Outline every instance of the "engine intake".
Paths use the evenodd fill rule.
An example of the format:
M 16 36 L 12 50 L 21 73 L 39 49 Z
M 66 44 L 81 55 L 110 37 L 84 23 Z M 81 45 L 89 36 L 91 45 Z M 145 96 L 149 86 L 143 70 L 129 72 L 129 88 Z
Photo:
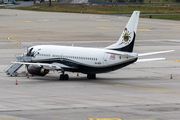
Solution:
M 30 74 L 35 75 L 44 76 L 49 73 L 49 70 L 45 69 L 42 67 L 36 67 L 31 65 L 27 67 L 29 68 L 27 69 Z

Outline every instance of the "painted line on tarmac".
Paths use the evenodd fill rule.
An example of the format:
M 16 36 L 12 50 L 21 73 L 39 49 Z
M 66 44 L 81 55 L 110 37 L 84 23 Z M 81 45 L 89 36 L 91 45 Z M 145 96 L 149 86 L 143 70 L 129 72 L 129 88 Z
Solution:
M 124 119 L 116 118 L 88 118 L 88 120 L 122 120 Z M 134 120 L 158 120 L 156 119 L 131 119 Z
M 8 37 L 8 40 L 12 42 L 16 42 L 16 45 L 11 46 L 7 47 L 0 48 L 1 49 L 6 49 L 15 47 L 21 44 L 20 42 L 16 40 L 12 40 L 11 38 L 17 36 L 29 34 L 40 34 L 38 33 L 24 33 L 26 34 L 21 34 L 13 35 Z
M 159 74 L 166 76 L 170 76 L 170 75 L 162 73 Z
M 97 27 L 98 29 L 111 30 L 121 30 L 119 29 L 111 28 L 107 27 Z M 148 29 L 137 29 L 137 31 L 152 31 L 154 30 Z
M 120 84 L 111 83 L 105 82 L 93 81 L 85 80 L 89 82 L 96 83 L 105 84 L 114 85 L 118 88 L 122 88 L 120 87 L 127 88 L 133 88 L 133 90 L 146 91 L 154 91 L 154 93 L 167 93 L 180 94 L 180 91 L 170 91 L 170 89 L 160 88 L 151 88 L 140 86 L 132 86 Z
M 96 19 L 96 21 L 104 22 L 109 21 L 111 20 L 101 19 Z
M 169 60 L 172 62 L 180 62 L 180 60 Z
M 56 120 L 66 120 L 64 119 L 53 119 Z
M 143 70 L 131 68 L 130 69 L 138 71 L 151 73 L 158 74 L 165 76 L 170 76 L 171 74 L 162 73 L 150 71 Z
M 88 120 L 121 120 L 123 119 L 117 118 L 88 118 Z
M 19 93 L 12 93 L 4 92 L 0 92 L 0 94 L 12 95 L 23 96 L 39 97 L 52 98 L 66 99 L 69 100 L 78 100 L 87 101 L 96 102 L 100 102 L 115 103 L 120 103 L 134 105 L 150 105 L 148 104 L 143 104 L 130 102 L 118 101 L 105 100 L 101 99 L 96 99 L 82 98 L 76 98 L 68 97 L 54 96 L 43 95 L 33 94 Z M 174 105 L 173 107 L 175 107 Z
M 156 72 L 149 71 L 136 69 L 134 68 L 130 68 L 130 69 L 138 71 L 151 73 L 158 74 L 165 76 L 167 76 L 171 77 L 172 74 L 169 74 Z M 180 60 L 174 60 L 176 61 L 172 60 L 170 61 L 176 62 L 180 62 Z M 175 77 L 179 79 L 180 77 L 178 76 Z
M 52 98 L 56 98 L 69 100 L 73 100 L 86 101 L 96 102 L 100 102 L 103 103 L 101 102 L 114 103 L 121 103 L 131 105 L 140 105 L 153 106 L 166 107 L 170 108 L 169 107 L 175 108 L 179 108 L 179 107 L 171 105 L 167 105 L 155 104 L 149 104 L 133 102 L 119 101 L 111 100 L 97 99 L 81 98 L 66 97 L 56 96 L 41 95 L 35 94 L 18 93 L 17 93 L 1 92 L 0 93 L 1 94 L 11 95 L 22 96 L 26 96 L 37 97 Z M 176 93 L 176 94 L 180 94 L 180 93 Z
M 73 32 L 82 32 L 95 31 L 100 31 L 97 29 L 82 29 L 80 30 L 66 30 L 54 31 L 52 32 L 60 32 L 64 33 Z
M 106 27 L 98 27 L 98 29 L 102 29 L 109 30 L 120 30 L 118 29 Z
M 0 120 L 20 120 L 20 118 L 10 118 L 0 117 Z
M 33 21 L 21 21 L 24 22 L 35 22 Z
M 18 35 L 13 35 L 9 37 L 8 36 L 8 40 L 12 42 L 16 42 L 17 44 L 12 46 L 1 48 L 0 49 L 6 49 L 18 46 L 19 44 L 20 46 L 20 42 L 15 40 L 11 40 L 11 38 L 15 36 L 20 36 Z
M 139 31 L 152 31 L 154 30 L 148 29 L 136 29 Z
M 136 120 L 158 120 L 156 119 L 133 119 Z
M 66 32 L 64 33 L 73 32 L 80 32 L 93 31 L 99 31 L 99 29 L 108 30 L 121 30 L 119 29 L 106 27 L 97 27 L 97 29 L 88 29 L 74 30 L 65 30 L 53 31 L 56 32 Z M 146 29 L 137 29 L 137 31 L 147 31 L 145 32 L 149 31 L 153 31 L 154 30 Z

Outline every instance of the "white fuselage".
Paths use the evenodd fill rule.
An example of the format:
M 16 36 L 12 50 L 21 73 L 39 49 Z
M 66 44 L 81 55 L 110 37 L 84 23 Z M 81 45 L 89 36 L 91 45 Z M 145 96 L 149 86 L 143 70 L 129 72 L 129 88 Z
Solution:
M 110 54 L 105 52 L 106 50 L 107 49 L 93 48 L 87 48 L 81 47 L 67 46 L 47 45 L 37 45 L 39 46 L 34 46 L 30 48 L 29 49 L 33 48 L 31 52 L 32 53 L 34 53 L 34 57 L 32 57 L 32 62 L 49 63 L 58 63 L 66 65 L 71 67 L 75 69 L 66 69 L 69 71 L 79 72 L 88 73 L 96 73 L 107 72 L 118 69 L 122 67 L 126 66 L 136 61 L 137 59 L 137 54 L 135 54 L 135 56 L 128 57 L 121 55 Z

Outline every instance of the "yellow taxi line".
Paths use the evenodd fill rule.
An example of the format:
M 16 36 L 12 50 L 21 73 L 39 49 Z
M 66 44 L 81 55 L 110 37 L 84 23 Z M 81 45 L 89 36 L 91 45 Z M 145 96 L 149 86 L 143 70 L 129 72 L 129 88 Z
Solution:
M 0 117 L 0 120 L 19 120 L 21 118 L 10 118 Z
M 15 40 L 11 40 L 12 37 L 17 36 L 19 35 L 13 35 L 9 37 L 8 36 L 8 40 L 12 42 L 16 42 L 17 44 L 12 46 L 0 48 L 1 49 L 5 49 L 15 47 L 21 44 L 20 43 L 20 42 Z
M 121 120 L 123 119 L 117 118 L 88 118 L 88 120 Z
M 12 46 L 0 48 L 1 49 L 6 49 L 18 46 L 19 44 L 20 46 L 20 42 L 16 40 L 12 40 L 11 38 L 17 36 L 29 34 L 40 34 L 38 33 L 23 33 L 25 34 L 21 34 L 13 35 L 8 37 L 8 40 L 12 42 L 16 42 L 16 44 Z

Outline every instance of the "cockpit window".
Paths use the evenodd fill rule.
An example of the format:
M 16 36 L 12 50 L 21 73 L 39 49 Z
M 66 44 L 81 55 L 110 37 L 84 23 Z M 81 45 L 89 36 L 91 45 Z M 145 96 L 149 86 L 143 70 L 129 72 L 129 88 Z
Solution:
M 33 48 L 30 48 L 27 53 L 27 56 L 32 56 L 32 52 Z

